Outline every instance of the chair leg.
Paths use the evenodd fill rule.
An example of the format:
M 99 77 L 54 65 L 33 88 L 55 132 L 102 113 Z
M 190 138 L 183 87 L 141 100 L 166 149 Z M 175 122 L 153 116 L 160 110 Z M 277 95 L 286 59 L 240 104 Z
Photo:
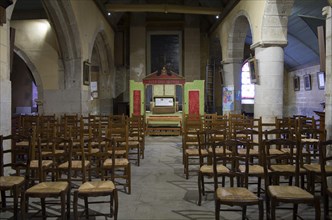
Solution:
M 264 218 L 264 203 L 262 199 L 260 199 L 259 202 L 259 220 L 263 220 Z
M 89 205 L 88 198 L 89 197 L 84 196 L 84 201 L 85 209 L 84 207 L 85 211 L 85 214 L 88 218 L 89 214 L 89 210 L 88 203 Z
M 66 219 L 70 219 L 71 218 L 67 218 L 66 211 L 66 193 L 64 192 L 62 192 L 60 198 L 61 196 L 60 201 L 61 199 L 61 219 L 66 220 Z M 70 202 L 71 201 L 67 201 L 69 204 Z
M 131 194 L 131 165 L 129 162 L 128 167 L 128 171 L 127 176 L 128 174 L 128 180 L 127 178 L 128 182 L 128 194 Z
M 315 215 L 315 219 L 320 219 L 320 212 L 321 214 L 320 205 L 320 198 L 317 196 L 316 195 L 314 199 Z M 328 207 L 327 208 L 328 210 Z
M 299 204 L 294 204 L 293 207 L 293 220 L 296 220 L 297 219 L 298 205 Z
M 271 204 L 270 209 L 271 219 L 274 220 L 276 219 L 276 201 L 273 199 L 271 199 Z
M 17 219 L 18 213 L 18 197 L 19 187 L 17 186 L 15 186 L 13 190 L 13 195 L 14 211 L 14 219 Z
M 46 209 L 45 198 L 41 198 L 40 201 L 41 199 L 41 203 L 42 215 L 43 219 L 46 219 Z
M 78 220 L 78 193 L 77 189 L 74 193 L 73 202 L 73 209 L 74 219 L 77 220 Z
M 217 198 L 215 201 L 215 220 L 219 220 L 220 218 L 220 202 Z
M 242 220 L 245 220 L 246 218 L 246 214 L 247 206 L 243 206 L 242 209 Z
M 200 171 L 198 174 L 198 195 L 199 193 L 198 202 L 198 206 L 201 206 L 202 194 L 202 190 L 201 181 L 202 175 Z
M 259 177 L 258 176 L 258 180 L 256 181 L 258 181 L 257 186 L 257 196 L 260 197 L 261 187 L 261 179 L 263 178 Z
M 5 191 L 1 191 L 1 198 L 2 204 L 2 208 L 6 208 L 6 197 L 5 193 L 6 195 Z
M 114 220 L 117 220 L 118 212 L 118 193 L 117 189 L 114 189 L 113 193 L 114 205 L 114 215 L 113 213 Z
M 330 219 L 328 218 L 329 214 L 329 198 L 327 194 L 326 196 L 325 192 L 323 197 L 324 213 L 324 218 L 326 219 Z
M 23 191 L 22 190 L 21 197 L 22 195 L 21 200 L 21 216 L 22 220 L 25 220 L 26 218 L 27 210 L 28 208 L 26 204 L 25 192 Z

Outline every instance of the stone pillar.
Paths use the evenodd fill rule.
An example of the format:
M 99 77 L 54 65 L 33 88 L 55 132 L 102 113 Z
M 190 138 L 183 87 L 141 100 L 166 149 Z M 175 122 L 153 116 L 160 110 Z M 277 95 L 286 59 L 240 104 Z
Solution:
M 0 134 L 7 135 L 11 133 L 11 92 L 10 69 L 10 36 L 9 38 L 10 33 L 9 28 L 10 26 L 8 21 L 1 26 L 0 27 L 0 67 L 1 65 L 0 72 Z
M 328 6 L 323 8 L 323 13 L 326 17 L 326 73 L 325 94 L 325 128 L 327 132 L 327 139 L 331 139 L 332 137 L 332 95 L 331 97 L 332 91 L 332 10 L 330 6 Z
M 262 117 L 264 122 L 274 122 L 275 117 L 283 117 L 283 96 L 284 56 L 284 52 L 282 46 L 273 46 L 263 47 L 259 46 L 255 48 L 255 57 L 257 61 L 258 81 L 255 87 L 255 96 L 254 113 L 254 117 Z
M 241 78 L 242 64 L 242 60 L 238 59 L 234 59 L 230 60 L 226 60 L 222 61 L 223 69 L 224 72 L 223 77 L 224 83 L 224 87 L 233 86 L 234 88 L 234 108 L 231 112 L 234 113 L 241 113 Z M 223 111 L 223 114 L 226 114 L 231 113 L 230 112 Z

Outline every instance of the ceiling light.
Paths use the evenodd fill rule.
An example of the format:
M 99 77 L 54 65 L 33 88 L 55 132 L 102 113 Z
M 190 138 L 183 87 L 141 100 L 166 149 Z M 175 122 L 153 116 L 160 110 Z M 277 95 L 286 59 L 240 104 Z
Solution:
M 219 19 L 219 15 L 216 15 L 216 19 Z
M 110 16 L 111 16 L 111 12 L 108 12 L 107 15 Z

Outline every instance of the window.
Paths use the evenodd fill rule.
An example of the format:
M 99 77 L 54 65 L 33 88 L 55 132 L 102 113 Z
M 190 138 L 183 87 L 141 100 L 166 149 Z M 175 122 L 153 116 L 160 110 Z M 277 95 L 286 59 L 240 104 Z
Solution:
M 242 67 L 241 84 L 241 103 L 244 104 L 254 104 L 255 89 L 255 85 L 253 84 L 251 84 L 249 66 L 247 61 Z

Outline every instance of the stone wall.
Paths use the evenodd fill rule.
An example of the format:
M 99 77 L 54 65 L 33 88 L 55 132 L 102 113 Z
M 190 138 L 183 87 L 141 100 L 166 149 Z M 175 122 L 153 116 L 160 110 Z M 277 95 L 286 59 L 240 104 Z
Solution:
M 319 65 L 310 67 L 298 70 L 287 73 L 285 73 L 284 94 L 284 109 L 283 116 L 303 115 L 318 117 L 313 111 L 323 111 L 323 107 L 320 103 L 324 102 L 325 99 L 324 94 L 324 90 L 319 90 L 318 87 L 317 76 L 317 72 L 319 72 Z M 311 90 L 305 90 L 304 81 L 304 75 L 311 75 Z M 300 80 L 300 91 L 294 91 L 294 84 L 293 82 L 294 76 L 299 76 Z

